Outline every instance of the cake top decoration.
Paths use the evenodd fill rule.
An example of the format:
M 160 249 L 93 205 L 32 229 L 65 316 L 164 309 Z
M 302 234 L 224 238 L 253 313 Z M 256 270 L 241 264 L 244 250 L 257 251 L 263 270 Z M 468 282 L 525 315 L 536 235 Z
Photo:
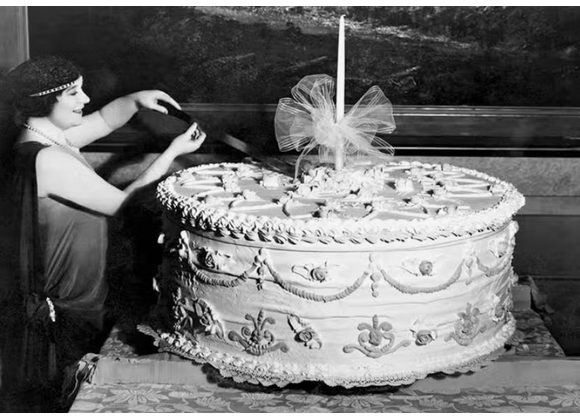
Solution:
M 302 151 L 295 166 L 295 177 L 297 177 L 301 160 L 307 154 L 317 148 L 320 163 L 334 162 L 337 171 L 342 169 L 344 162 L 349 163 L 364 157 L 382 160 L 394 153 L 393 147 L 386 141 L 376 135 L 392 133 L 396 127 L 393 115 L 392 105 L 378 86 L 372 86 L 344 116 L 344 19 L 341 17 L 341 29 L 339 39 L 339 57 L 336 96 L 337 100 L 336 107 L 333 100 L 335 83 L 333 78 L 324 74 L 304 76 L 291 90 L 292 98 L 283 98 L 279 101 L 275 117 L 275 134 L 281 152 L 293 150 Z

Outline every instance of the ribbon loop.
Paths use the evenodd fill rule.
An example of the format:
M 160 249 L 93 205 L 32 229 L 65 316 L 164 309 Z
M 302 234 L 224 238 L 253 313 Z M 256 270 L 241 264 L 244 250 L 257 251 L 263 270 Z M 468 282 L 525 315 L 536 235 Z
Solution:
M 279 149 L 283 152 L 291 150 L 302 151 L 296 163 L 296 173 L 303 157 L 317 147 L 320 163 L 330 162 L 336 153 L 344 153 L 345 162 L 367 157 L 383 159 L 394 153 L 394 148 L 376 134 L 391 134 L 396 127 L 393 115 L 392 105 L 378 86 L 371 87 L 340 121 L 336 122 L 336 108 L 333 100 L 335 87 L 334 79 L 327 75 L 310 75 L 304 77 L 291 91 L 293 98 L 282 98 L 279 102 L 275 117 L 275 131 Z

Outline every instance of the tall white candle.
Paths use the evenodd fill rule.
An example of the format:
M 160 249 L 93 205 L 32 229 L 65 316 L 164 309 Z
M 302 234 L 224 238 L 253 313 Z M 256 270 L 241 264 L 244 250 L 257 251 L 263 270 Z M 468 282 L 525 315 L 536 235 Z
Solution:
M 339 22 L 338 56 L 337 60 L 336 111 L 336 121 L 338 124 L 344 115 L 345 79 L 345 28 L 344 15 L 341 15 Z M 343 138 L 337 139 L 338 141 L 335 150 L 335 170 L 342 170 L 344 163 L 344 151 Z
M 336 102 L 336 121 L 339 122 L 344 115 L 344 100 L 345 68 L 345 26 L 344 15 L 340 16 L 339 27 L 338 49 L 337 70 Z

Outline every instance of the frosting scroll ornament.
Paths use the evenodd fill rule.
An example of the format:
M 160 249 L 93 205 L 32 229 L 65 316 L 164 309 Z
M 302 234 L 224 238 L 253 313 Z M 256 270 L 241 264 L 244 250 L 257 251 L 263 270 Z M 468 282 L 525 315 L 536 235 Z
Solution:
M 209 269 L 216 270 L 221 270 L 226 264 L 228 260 L 232 257 L 220 251 L 214 250 L 207 247 L 200 248 L 199 258 L 204 266 Z
M 206 333 L 217 336 L 219 338 L 224 338 L 224 329 L 221 323 L 217 318 L 209 304 L 205 300 L 198 299 L 194 304 L 196 314 L 200 323 L 204 328 Z
M 489 248 L 489 251 L 496 261 L 496 264 L 492 266 L 486 266 L 479 257 L 476 260 L 477 268 L 484 273 L 485 277 L 492 277 L 497 275 L 510 269 L 511 257 L 513 250 L 513 244 L 505 245 L 505 242 L 495 242 L 491 242 L 494 248 Z
M 263 308 L 255 319 L 251 314 L 246 314 L 245 319 L 253 323 L 253 329 L 245 325 L 241 331 L 241 335 L 233 331 L 229 331 L 228 338 L 231 340 L 240 343 L 246 352 L 253 355 L 259 356 L 272 351 L 280 350 L 285 353 L 288 351 L 288 346 L 283 342 L 274 343 L 275 339 L 274 335 L 266 328 L 267 324 L 275 325 L 275 320 L 269 317 L 264 318 L 264 313 Z
M 322 342 L 315 330 L 310 326 L 303 321 L 297 316 L 290 313 L 287 317 L 290 326 L 292 330 L 295 334 L 295 340 L 302 343 L 310 349 L 320 349 L 322 346 Z
M 195 323 L 193 315 L 195 311 L 193 305 L 194 299 L 189 297 L 184 296 L 181 287 L 177 287 L 171 291 L 173 303 L 173 307 L 174 329 L 179 331 L 180 330 L 189 331 L 193 329 Z
M 488 314 L 491 320 L 496 324 L 504 321 L 509 317 L 509 313 L 511 309 L 513 304 L 511 294 L 507 294 L 502 300 L 497 294 L 492 296 L 491 302 L 491 306 Z
M 205 247 L 200 247 L 195 241 L 191 239 L 189 232 L 184 230 L 180 232 L 180 237 L 178 241 L 177 252 L 181 261 L 187 263 L 191 268 L 195 267 L 194 261 L 197 260 L 198 264 L 206 269 L 215 270 L 222 270 L 232 258 L 231 256 L 220 251 Z M 193 258 L 195 254 L 198 258 Z
M 403 340 L 396 345 L 394 344 L 395 338 L 394 334 L 390 332 L 392 329 L 392 325 L 386 321 L 379 324 L 379 320 L 378 315 L 374 315 L 372 319 L 372 325 L 365 323 L 358 324 L 358 330 L 364 331 L 358 335 L 359 345 L 348 345 L 343 347 L 344 353 L 350 353 L 357 350 L 369 357 L 374 358 L 378 358 L 393 352 L 401 347 L 406 347 L 411 344 L 411 340 Z M 387 343 L 382 345 L 384 339 Z
M 193 333 L 196 328 L 202 327 L 205 332 L 210 335 L 214 335 L 220 339 L 224 339 L 224 327 L 211 307 L 206 301 L 197 298 L 194 293 L 192 296 L 185 296 L 181 287 L 177 287 L 173 293 L 174 304 L 173 309 L 173 315 L 175 320 L 174 325 L 174 329 L 189 334 Z
M 189 232 L 186 230 L 181 230 L 176 249 L 178 253 L 179 257 L 181 261 L 190 262 L 192 258 L 190 245 L 195 246 L 192 242 L 189 236 Z
M 309 264 L 302 266 L 292 266 L 292 272 L 299 275 L 305 279 L 310 281 L 317 282 L 321 283 L 327 281 L 329 276 L 328 264 L 326 261 L 323 265 L 316 266 Z
M 509 240 L 506 238 L 495 238 L 490 240 L 488 244 L 488 248 L 494 257 L 499 260 L 503 258 L 508 252 L 510 247 L 509 244 Z
M 480 312 L 478 308 L 473 308 L 470 302 L 467 305 L 466 311 L 458 313 L 459 319 L 454 326 L 454 331 L 445 337 L 445 342 L 453 339 L 459 344 L 463 346 L 469 345 L 478 334 L 486 330 L 485 326 L 480 327 L 481 322 L 479 318 Z

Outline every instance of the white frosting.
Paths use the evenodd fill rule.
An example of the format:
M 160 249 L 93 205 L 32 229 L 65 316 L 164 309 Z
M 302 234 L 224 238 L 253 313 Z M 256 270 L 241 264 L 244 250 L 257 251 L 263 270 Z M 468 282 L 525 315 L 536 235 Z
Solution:
M 195 360 L 209 362 L 234 379 L 278 385 L 305 380 L 320 380 L 332 385 L 355 386 L 409 383 L 434 372 L 472 369 L 504 344 L 515 327 L 509 312 L 514 275 L 511 265 L 517 223 L 509 221 L 524 199 L 511 185 L 477 172 L 446 166 L 400 163 L 336 173 L 320 167 L 297 182 L 250 165 L 235 164 L 207 165 L 182 171 L 167 179 L 159 188 L 159 197 L 166 207 L 165 238 L 167 252 L 161 274 L 159 311 L 171 320 L 156 332 L 160 346 Z M 199 199 L 208 190 L 218 201 Z
M 401 162 L 366 168 L 349 169 L 336 174 L 325 168 L 319 168 L 303 177 L 305 182 L 294 182 L 289 178 L 252 165 L 236 164 L 203 165 L 178 172 L 161 183 L 158 189 L 158 197 L 171 214 L 186 225 L 223 236 L 231 236 L 252 241 L 274 241 L 280 243 L 327 243 L 331 242 L 357 244 L 415 239 L 420 241 L 450 236 L 459 237 L 496 229 L 506 224 L 524 203 L 524 198 L 512 185 L 476 171 L 451 166 Z M 227 191 L 220 179 L 235 173 L 240 174 L 238 182 L 242 190 L 253 191 L 259 197 L 240 203 L 243 193 Z M 422 187 L 404 193 L 396 188 L 397 183 L 405 184 L 410 180 Z M 208 202 L 203 198 L 209 194 L 216 195 L 221 200 Z M 280 188 L 273 188 L 272 178 L 277 178 Z M 228 208 L 221 204 L 235 201 L 235 206 Z M 262 186 L 264 177 L 268 178 L 267 187 Z

